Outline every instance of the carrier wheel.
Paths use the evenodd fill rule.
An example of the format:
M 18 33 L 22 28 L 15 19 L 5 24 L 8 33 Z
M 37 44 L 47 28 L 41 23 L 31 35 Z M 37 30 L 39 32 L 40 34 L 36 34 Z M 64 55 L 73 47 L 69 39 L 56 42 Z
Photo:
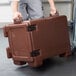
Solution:
M 72 55 L 72 53 L 70 52 L 65 52 L 65 53 L 58 55 L 61 57 L 68 57 Z
M 40 61 L 36 60 L 33 62 L 28 62 L 29 66 L 34 67 L 38 67 L 42 66 L 43 62 L 44 61 Z
M 27 63 L 24 61 L 15 61 L 14 59 L 14 64 L 19 65 L 23 65 Z
M 65 53 L 61 54 L 60 53 L 59 57 L 64 57 L 65 55 Z

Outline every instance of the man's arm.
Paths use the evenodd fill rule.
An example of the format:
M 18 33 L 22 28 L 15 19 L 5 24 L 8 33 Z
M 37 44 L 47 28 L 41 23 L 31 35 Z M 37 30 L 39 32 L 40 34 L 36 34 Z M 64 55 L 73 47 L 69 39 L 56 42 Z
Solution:
M 12 9 L 13 13 L 18 12 L 18 1 L 13 0 L 11 5 L 12 7 Z
M 57 11 L 55 5 L 54 0 L 48 0 L 48 1 L 50 5 L 50 13 L 51 15 L 55 15 L 56 11 Z
M 21 23 L 22 19 L 22 15 L 18 10 L 18 6 L 19 0 L 12 0 L 11 6 L 12 6 L 13 17 L 14 23 Z M 25 22 L 26 25 L 30 25 L 30 21 L 28 20 L 26 21 Z
M 22 17 L 21 13 L 18 11 L 18 4 L 19 0 L 12 0 L 11 6 L 12 6 L 13 18 L 14 19 L 21 19 Z

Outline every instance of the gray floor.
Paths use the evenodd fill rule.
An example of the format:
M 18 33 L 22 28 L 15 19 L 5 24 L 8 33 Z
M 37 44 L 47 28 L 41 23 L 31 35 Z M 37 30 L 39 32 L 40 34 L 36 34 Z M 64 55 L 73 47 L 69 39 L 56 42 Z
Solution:
M 4 38 L 3 36 L 3 32 L 1 28 L 0 31 L 0 76 L 76 76 L 76 56 L 72 56 L 68 58 L 60 58 L 58 57 L 52 58 L 49 60 L 45 61 L 43 66 L 39 68 L 32 68 L 27 65 L 21 66 L 14 65 L 11 59 L 8 59 L 6 55 L 6 50 L 5 50 L 8 45 L 8 43 L 7 38 Z

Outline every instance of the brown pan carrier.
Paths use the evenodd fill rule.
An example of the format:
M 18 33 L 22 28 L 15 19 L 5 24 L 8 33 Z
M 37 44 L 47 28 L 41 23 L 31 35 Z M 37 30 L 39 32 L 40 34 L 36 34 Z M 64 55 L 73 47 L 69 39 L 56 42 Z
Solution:
M 26 26 L 25 22 L 20 24 L 21 23 L 17 24 L 9 24 L 9 25 L 4 27 L 4 36 L 7 37 L 8 37 L 9 45 L 9 47 L 7 49 L 7 54 L 8 58 L 12 58 L 15 64 L 20 65 L 22 65 L 28 63 L 28 65 L 33 67 L 37 67 L 41 65 L 42 65 L 43 61 L 44 60 L 48 58 L 53 57 L 58 55 L 59 56 L 61 55 L 66 56 L 70 55 L 71 50 L 70 47 L 69 33 L 68 32 L 67 20 L 66 16 L 58 16 L 56 17 L 52 17 L 44 18 L 33 20 L 30 21 L 30 25 Z

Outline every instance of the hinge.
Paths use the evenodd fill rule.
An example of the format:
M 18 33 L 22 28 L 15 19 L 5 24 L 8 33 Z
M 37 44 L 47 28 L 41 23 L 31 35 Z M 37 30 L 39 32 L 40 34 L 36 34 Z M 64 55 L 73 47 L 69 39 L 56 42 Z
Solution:
M 33 31 L 36 30 L 36 25 L 31 25 L 27 27 L 28 32 L 29 31 Z
M 36 50 L 35 50 L 31 52 L 31 57 L 35 57 L 40 55 L 40 49 Z

